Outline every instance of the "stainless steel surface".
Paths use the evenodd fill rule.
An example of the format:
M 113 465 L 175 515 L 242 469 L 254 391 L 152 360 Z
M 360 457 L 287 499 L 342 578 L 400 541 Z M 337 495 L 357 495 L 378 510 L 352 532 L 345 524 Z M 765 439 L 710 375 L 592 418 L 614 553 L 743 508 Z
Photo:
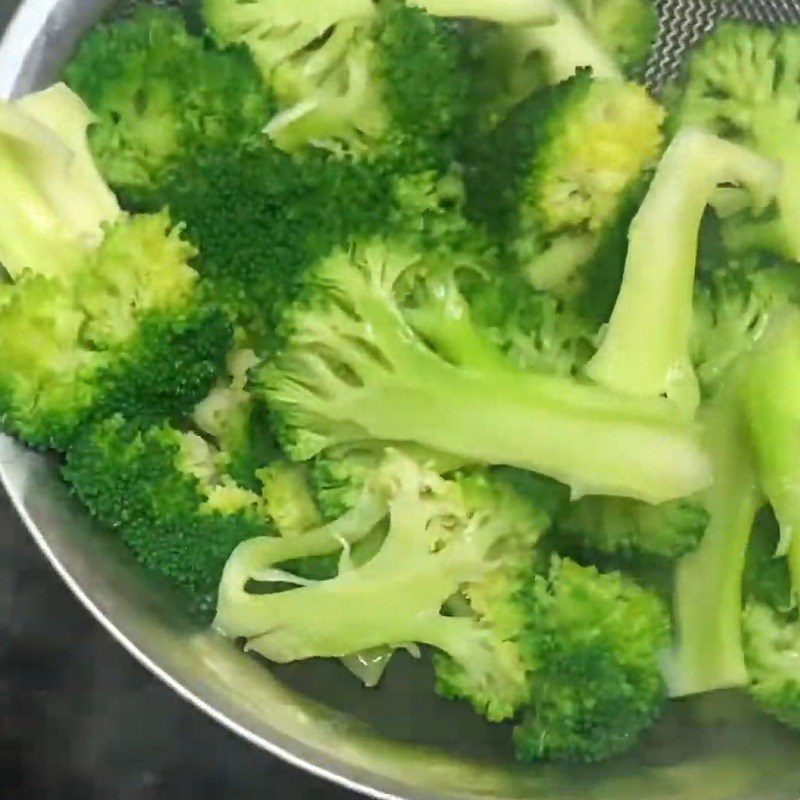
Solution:
M 623 800 L 796 800 L 800 795 L 800 738 L 755 713 L 743 697 L 721 694 L 698 702 L 673 703 L 662 723 L 639 749 L 623 759 L 599 767 L 515 766 L 507 759 L 503 729 L 483 727 L 463 708 L 431 697 L 427 667 L 401 658 L 391 668 L 388 686 L 374 694 L 361 690 L 334 664 L 314 664 L 272 672 L 210 632 L 193 630 L 173 614 L 162 586 L 150 585 L 114 540 L 95 530 L 59 480 L 56 463 L 3 437 L 0 441 L 0 476 L 35 541 L 84 606 L 140 661 L 177 692 L 236 733 L 296 765 L 377 797 L 439 800 L 458 797 Z M 53 81 L 77 38 L 109 4 L 103 0 L 27 0 L 0 46 L 0 93 L 23 93 Z

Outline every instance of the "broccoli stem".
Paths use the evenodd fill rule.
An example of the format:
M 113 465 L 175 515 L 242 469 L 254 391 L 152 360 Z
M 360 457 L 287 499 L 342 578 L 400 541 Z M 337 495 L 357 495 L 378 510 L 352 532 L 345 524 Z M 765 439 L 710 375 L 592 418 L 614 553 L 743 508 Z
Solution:
M 556 11 L 552 0 L 493 0 L 489 2 L 485 0 L 412 0 L 412 4 L 434 16 L 447 17 L 472 18 L 506 24 L 544 25 L 552 23 L 556 17 Z
M 682 424 L 660 403 L 641 407 L 609 393 L 565 379 L 520 373 L 484 376 L 472 371 L 460 373 L 445 368 L 425 385 L 398 384 L 347 399 L 347 416 L 357 421 L 374 439 L 403 441 L 412 434 L 417 444 L 458 455 L 470 462 L 501 464 L 540 472 L 571 486 L 575 494 L 608 494 L 626 496 L 656 503 L 691 494 L 709 483 L 709 464 L 692 427 Z
M 747 452 L 745 431 L 731 392 L 726 392 L 717 401 L 710 413 L 707 436 L 715 470 L 715 480 L 707 495 L 710 523 L 698 548 L 677 563 L 674 580 L 674 622 L 676 633 L 675 646 L 667 668 L 667 681 L 671 696 L 676 697 L 747 684 L 747 676 L 742 645 L 741 619 L 742 607 L 742 581 L 748 540 L 761 499 L 753 466 Z
M 542 51 L 545 56 L 547 77 L 550 83 L 558 83 L 573 76 L 578 67 L 590 67 L 595 78 L 623 81 L 622 73 L 612 56 L 603 49 L 576 13 L 564 2 L 554 0 L 556 19 L 554 24 L 529 29 L 526 34 L 533 49 Z
M 800 515 L 800 310 L 788 304 L 776 314 L 748 358 L 742 382 L 741 395 L 761 484 L 772 506 L 780 527 L 781 537 L 778 547 L 778 555 L 791 554 L 790 563 L 793 573 L 800 578 L 800 547 L 796 544 Z
M 701 218 L 719 183 L 741 183 L 750 189 L 755 207 L 764 208 L 777 189 L 780 175 L 777 165 L 745 148 L 700 131 L 685 128 L 676 136 L 663 158 L 644 201 L 630 228 L 629 245 L 622 287 L 600 348 L 587 367 L 588 374 L 599 383 L 626 394 L 641 397 L 667 395 L 690 417 L 699 404 L 699 385 L 691 363 L 689 350 L 694 276 Z

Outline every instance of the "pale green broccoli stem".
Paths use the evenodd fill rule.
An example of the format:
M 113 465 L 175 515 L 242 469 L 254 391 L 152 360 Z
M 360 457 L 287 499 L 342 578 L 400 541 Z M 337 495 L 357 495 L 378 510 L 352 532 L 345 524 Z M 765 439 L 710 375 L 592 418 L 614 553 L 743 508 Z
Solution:
M 800 576 L 800 499 L 800 310 L 788 304 L 775 315 L 743 366 L 745 373 L 741 382 L 741 396 L 761 484 L 778 520 L 781 536 L 778 555 L 790 554 L 790 566 L 796 578 Z
M 667 683 L 671 696 L 677 697 L 747 684 L 747 676 L 742 645 L 741 617 L 742 605 L 742 581 L 747 545 L 755 516 L 761 501 L 754 470 L 748 451 L 745 432 L 732 393 L 724 393 L 710 413 L 707 437 L 715 468 L 715 480 L 707 495 L 710 523 L 698 548 L 678 561 L 675 572 L 673 617 L 676 634 L 675 646 L 666 670 Z
M 550 24 L 556 20 L 556 10 L 554 0 L 411 0 L 410 4 L 421 8 L 431 15 L 440 17 L 473 18 L 493 22 L 515 25 L 537 25 Z
M 698 130 L 686 129 L 678 134 L 663 157 L 646 197 L 630 229 L 629 246 L 622 287 L 601 345 L 587 368 L 588 375 L 597 382 L 610 388 L 635 397 L 668 396 L 690 417 L 699 403 L 699 384 L 691 363 L 690 346 L 693 288 L 700 225 L 705 208 L 720 183 L 741 183 L 750 189 L 754 207 L 764 209 L 777 188 L 780 174 L 777 165 L 745 148 Z
M 545 57 L 547 79 L 553 84 L 558 83 L 572 76 L 579 67 L 591 67 L 594 78 L 623 81 L 624 77 L 613 57 L 603 49 L 579 16 L 563 0 L 553 0 L 556 11 L 556 19 L 555 24 L 529 28 L 525 34 L 529 41 L 531 50 L 541 51 Z
M 78 265 L 85 254 L 100 245 L 104 236 L 104 226 L 119 218 L 121 212 L 114 195 L 102 179 L 92 159 L 87 140 L 87 130 L 93 117 L 81 99 L 62 83 L 19 100 L 0 102 L 0 169 L 3 175 L 3 193 L 14 202 L 5 202 L 0 217 L 0 261 L 13 280 L 25 269 L 46 275 L 62 274 Z

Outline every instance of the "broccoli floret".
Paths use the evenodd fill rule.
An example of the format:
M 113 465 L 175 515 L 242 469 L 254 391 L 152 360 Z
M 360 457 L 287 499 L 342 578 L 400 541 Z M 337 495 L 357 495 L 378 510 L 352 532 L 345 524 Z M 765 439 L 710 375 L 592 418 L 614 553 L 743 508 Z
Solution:
M 724 182 L 744 184 L 751 192 L 754 207 L 764 207 L 774 193 L 779 181 L 779 172 L 774 164 L 745 148 L 700 131 L 687 129 L 678 134 L 663 157 L 643 203 L 631 226 L 629 247 L 621 290 L 599 348 L 587 367 L 587 374 L 597 382 L 622 393 L 640 397 L 667 396 L 689 415 L 693 414 L 699 402 L 699 388 L 690 357 L 692 317 L 692 297 L 700 226 L 705 208 L 717 185 Z
M 559 523 L 560 531 L 584 544 L 599 551 L 627 556 L 639 552 L 671 559 L 681 556 L 695 549 L 701 540 L 709 520 L 708 512 L 699 500 L 688 498 L 655 505 L 613 497 L 587 497 L 571 504 L 566 515 Z
M 429 644 L 443 651 L 461 668 L 461 686 L 470 685 L 473 697 L 481 696 L 481 707 L 493 720 L 508 717 L 526 695 L 524 668 L 516 658 L 513 644 L 506 641 L 504 621 L 495 618 L 493 607 L 481 613 L 479 601 L 474 600 L 477 618 L 444 615 L 441 608 L 464 584 L 495 572 L 511 550 L 516 558 L 536 541 L 547 519 L 509 492 L 478 477 L 448 482 L 395 452 L 382 469 L 383 515 L 389 515 L 389 531 L 379 551 L 366 564 L 342 571 L 336 578 L 277 594 L 257 595 L 246 592 L 249 579 L 263 574 L 277 562 L 274 545 L 267 538 L 243 544 L 234 554 L 223 575 L 216 627 L 231 637 L 247 636 L 249 648 L 279 663 L 314 657 L 338 657 L 381 646 L 397 647 L 407 643 Z M 319 608 L 336 608 L 336 614 L 320 623 Z M 291 538 L 301 541 L 314 533 Z M 347 517 L 331 524 L 340 525 Z
M 308 471 L 305 465 L 279 460 L 258 471 L 258 477 L 262 485 L 262 495 L 266 514 L 272 519 L 278 532 L 284 536 L 300 535 L 313 528 L 320 527 L 321 517 L 312 493 Z M 362 485 L 359 495 L 364 490 Z
M 0 371 L 0 408 L 5 429 L 35 446 L 65 448 L 82 423 L 120 412 L 133 419 L 154 420 L 182 417 L 207 393 L 221 371 L 233 338 L 229 323 L 222 311 L 201 301 L 196 275 L 187 262 L 193 251 L 164 214 L 124 218 L 107 230 L 104 241 L 68 278 L 48 277 L 24 272 L 0 308 L 0 328 L 4 357 Z
M 140 7 L 132 18 L 98 26 L 84 39 L 65 72 L 66 81 L 85 101 L 95 116 L 90 133 L 91 149 L 105 178 L 116 188 L 131 196 L 159 185 L 179 157 L 199 147 L 219 142 L 231 148 L 260 137 L 274 111 L 270 97 L 248 52 L 242 48 L 219 51 L 208 48 L 203 40 L 188 33 L 180 11 Z
M 307 266 L 350 237 L 382 230 L 393 215 L 393 185 L 389 173 L 361 164 L 327 159 L 312 152 L 299 161 L 268 145 L 237 153 L 225 148 L 213 148 L 183 161 L 156 199 L 155 206 L 168 205 L 174 218 L 185 221 L 187 236 L 200 251 L 193 265 L 212 288 L 212 294 L 248 332 L 258 350 L 269 344 L 284 305 L 295 296 Z
M 558 283 L 566 282 L 591 257 L 606 226 L 614 222 L 630 186 L 659 156 L 662 138 L 660 128 L 665 113 L 640 85 L 593 79 L 590 72 L 582 69 L 576 76 L 554 87 L 540 91 L 518 105 L 488 139 L 482 154 L 468 172 L 469 208 L 473 217 L 486 223 L 536 285 L 552 289 L 553 271 L 557 269 Z
M 795 614 L 782 613 L 763 603 L 751 602 L 745 608 L 743 620 L 744 647 L 751 694 L 758 705 L 784 723 L 800 729 L 800 671 L 798 664 L 800 657 L 800 627 Z
M 387 448 L 396 450 L 426 469 L 441 475 L 452 473 L 464 466 L 463 459 L 444 453 L 439 453 L 408 443 L 365 442 L 328 449 L 314 459 L 311 469 L 311 483 L 314 495 L 324 519 L 331 520 L 342 515 L 356 504 L 367 482 L 383 462 Z
M 0 261 L 11 278 L 16 280 L 25 269 L 43 275 L 62 275 L 74 268 L 103 238 L 103 226 L 117 219 L 120 211 L 116 200 L 95 167 L 86 140 L 86 132 L 92 118 L 83 102 L 61 83 L 44 91 L 0 104 L 0 121 L 4 134 L 0 148 L 0 168 L 4 177 L 3 190 L 6 200 L 0 220 Z
M 270 122 L 269 133 L 280 147 L 293 150 L 309 143 L 359 153 L 398 148 L 406 144 L 435 158 L 449 155 L 466 111 L 468 75 L 461 67 L 461 49 L 456 29 L 451 23 L 433 16 L 470 16 L 530 24 L 551 19 L 550 3 L 527 3 L 514 0 L 488 5 L 465 0 L 406 4 L 397 0 L 346 0 L 317 7 L 295 1 L 242 3 L 235 0 L 204 0 L 204 14 L 213 33 L 222 42 L 245 42 L 252 50 L 255 59 L 275 93 L 282 111 Z
M 659 596 L 618 573 L 602 574 L 592 567 L 582 567 L 569 560 L 555 558 L 547 575 L 540 575 L 523 587 L 517 598 L 526 619 L 525 632 L 519 640 L 526 664 L 530 665 L 529 686 L 530 693 L 521 722 L 513 734 L 518 756 L 526 760 L 542 759 L 592 762 L 602 760 L 632 748 L 640 736 L 657 718 L 667 694 L 660 667 L 660 657 L 669 645 L 670 617 Z
M 257 489 L 260 483 L 256 474 L 258 470 L 271 462 L 280 452 L 270 428 L 266 410 L 255 400 L 247 389 L 248 371 L 260 361 L 251 349 L 236 349 L 228 354 L 226 360 L 226 375 L 192 411 L 192 420 L 202 434 L 212 439 L 215 445 L 224 455 L 227 471 L 235 480 L 251 489 Z
M 620 494 L 656 503 L 693 493 L 709 482 L 709 466 L 692 426 L 681 421 L 668 400 L 631 400 L 567 378 L 522 371 L 498 352 L 479 367 L 454 364 L 425 343 L 436 337 L 420 337 L 404 314 L 405 288 L 412 283 L 418 291 L 425 274 L 425 256 L 401 241 L 377 239 L 337 252 L 323 260 L 309 277 L 303 296 L 285 318 L 286 343 L 279 356 L 254 373 L 255 393 L 264 397 L 277 416 L 281 441 L 292 459 L 307 460 L 333 445 L 367 441 L 405 441 L 464 458 L 467 463 L 503 464 L 538 471 L 588 493 Z
M 66 479 L 100 525 L 118 535 L 144 567 L 175 585 L 181 592 L 189 610 L 201 620 L 208 620 L 214 613 L 217 588 L 226 561 L 240 542 L 265 533 L 267 525 L 258 508 L 258 496 L 238 487 L 218 471 L 213 451 L 199 437 L 181 432 L 167 425 L 144 428 L 116 416 L 83 431 L 68 452 L 63 472 Z
M 702 126 L 719 135 L 752 147 L 767 157 L 780 162 L 783 173 L 777 197 L 779 216 L 753 220 L 749 223 L 739 220 L 732 230 L 732 242 L 770 249 L 796 260 L 800 258 L 800 165 L 796 156 L 800 143 L 800 95 L 796 65 L 800 52 L 800 29 L 786 25 L 776 30 L 739 21 L 723 22 L 693 53 L 687 65 L 685 87 L 678 101 L 677 117 L 684 124 Z

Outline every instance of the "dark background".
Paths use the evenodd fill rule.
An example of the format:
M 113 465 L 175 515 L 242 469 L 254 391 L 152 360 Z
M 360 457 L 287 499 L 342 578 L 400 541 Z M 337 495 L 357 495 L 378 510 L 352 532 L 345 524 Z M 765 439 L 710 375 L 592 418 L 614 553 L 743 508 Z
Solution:
M 128 656 L 71 596 L 37 550 L 0 489 L 0 800 L 256 800 L 351 800 L 354 795 L 298 771 L 234 737 L 173 694 Z M 4 28 L 18 0 L 0 0 L 0 28 Z

